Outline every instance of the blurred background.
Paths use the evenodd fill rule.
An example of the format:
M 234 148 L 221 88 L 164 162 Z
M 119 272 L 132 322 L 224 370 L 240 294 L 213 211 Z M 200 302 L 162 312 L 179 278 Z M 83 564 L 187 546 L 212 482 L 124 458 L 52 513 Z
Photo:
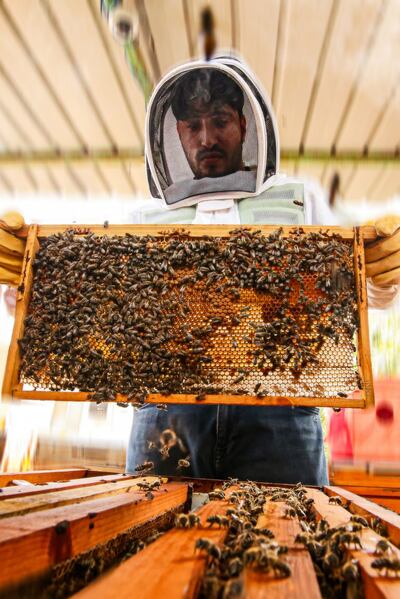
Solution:
M 28 223 L 127 223 L 136 202 L 149 197 L 144 167 L 144 127 L 146 86 L 153 87 L 172 66 L 201 55 L 200 12 L 207 3 L 200 0 L 128 0 L 123 6 L 129 8 L 138 32 L 130 48 L 115 42 L 97 0 L 0 0 L 0 212 L 9 208 L 20 210 Z M 396 0 L 215 0 L 210 2 L 216 21 L 217 50 L 240 52 L 270 96 L 276 113 L 281 142 L 281 171 L 316 183 L 328 194 L 335 174 L 339 190 L 330 200 L 341 224 L 359 224 L 384 213 L 400 213 L 400 2 Z M 17 401 L 0 400 L 0 471 L 11 471 L 79 465 L 122 469 L 133 410 L 112 404 Z M 375 381 L 376 407 L 370 410 L 325 411 L 327 449 L 332 468 L 359 468 L 391 475 L 400 474 L 400 304 L 385 311 L 370 311 L 370 330 Z M 0 285 L 0 383 L 2 377 L 13 324 L 15 293 Z M 129 52 L 141 65 L 142 81 L 132 77 L 124 55 Z

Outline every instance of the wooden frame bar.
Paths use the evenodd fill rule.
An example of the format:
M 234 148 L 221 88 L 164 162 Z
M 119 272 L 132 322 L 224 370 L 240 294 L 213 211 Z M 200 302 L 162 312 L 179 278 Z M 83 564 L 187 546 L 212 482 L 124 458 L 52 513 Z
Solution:
M 350 228 L 333 227 L 305 226 L 300 228 L 306 233 L 313 231 L 320 231 L 340 234 L 344 239 L 354 239 L 355 271 L 360 315 L 359 344 L 358 359 L 363 388 L 346 397 L 302 397 L 268 396 L 262 398 L 246 395 L 206 395 L 201 405 L 213 404 L 248 405 L 278 405 L 363 408 L 372 405 L 374 400 L 372 374 L 369 347 L 367 305 L 363 246 L 364 242 L 376 239 L 375 227 L 365 227 L 354 230 Z M 109 226 L 93 225 L 70 226 L 64 225 L 35 225 L 30 228 L 28 236 L 24 274 L 21 286 L 21 296 L 17 303 L 16 317 L 12 340 L 9 351 L 3 387 L 3 394 L 18 399 L 73 401 L 87 401 L 91 393 L 67 391 L 39 391 L 23 389 L 19 379 L 19 363 L 18 340 L 23 334 L 23 323 L 29 300 L 32 281 L 31 265 L 40 240 L 50 235 L 74 229 L 77 235 L 92 232 L 98 235 L 115 235 L 128 233 L 139 235 L 161 235 L 178 230 L 178 226 L 150 225 L 113 225 Z M 200 225 L 192 225 L 184 230 L 190 231 L 190 236 L 225 236 L 233 229 L 232 225 L 215 225 L 211 227 Z M 185 394 L 174 394 L 167 396 L 155 394 L 147 396 L 146 403 L 198 404 L 195 395 Z M 277 229 L 276 225 L 263 225 L 258 227 L 243 227 L 250 230 L 260 230 L 267 235 Z M 287 235 L 294 230 L 294 226 L 282 226 L 283 234 Z M 117 394 L 116 401 L 121 402 L 127 401 L 127 396 Z
M 372 407 L 374 403 L 373 377 L 371 359 L 368 320 L 368 304 L 365 274 L 365 266 L 364 243 L 363 232 L 360 227 L 356 227 L 354 238 L 354 268 L 357 292 L 359 316 L 360 321 L 359 323 L 358 346 L 357 358 L 359 367 L 359 372 L 366 404 L 365 407 Z
M 69 481 L 73 479 L 81 479 L 86 477 L 95 476 L 102 473 L 96 470 L 91 470 L 84 468 L 66 468 L 68 469 L 50 470 L 40 470 L 21 472 L 0 473 L 0 487 L 5 487 L 10 484 L 14 480 L 24 480 L 36 485 L 37 484 L 56 481 Z M 11 487 L 12 489 L 16 489 L 16 487 Z
M 348 557 L 358 560 L 364 584 L 365 599 L 393 599 L 400 596 L 400 577 L 382 577 L 376 570 L 371 567 L 371 563 L 377 557 L 374 554 L 376 543 L 383 538 L 376 533 L 372 529 L 363 527 L 359 534 L 363 548 L 363 550 L 358 550 L 351 548 L 348 549 Z M 307 495 L 314 499 L 314 510 L 318 519 L 325 518 L 331 527 L 348 523 L 351 517 L 351 512 L 341 506 L 329 504 L 329 495 L 317 490 L 307 488 Z M 392 543 L 390 543 L 391 556 L 400 560 L 400 550 Z M 344 492 L 338 488 L 338 494 L 342 496 Z M 376 507 L 379 511 L 385 509 Z M 330 487 L 331 494 L 335 494 Z
M 311 558 L 308 551 L 294 542 L 296 535 L 302 532 L 298 520 L 284 517 L 285 509 L 289 506 L 284 502 L 273 502 L 268 500 L 264 506 L 264 514 L 259 517 L 257 527 L 270 529 L 274 534 L 277 542 L 283 545 L 287 545 L 289 549 L 285 559 L 292 571 L 291 577 L 279 579 L 272 578 L 266 574 L 249 569 L 245 569 L 245 599 L 262 599 L 267 596 L 272 599 L 279 599 L 286 597 L 293 599 L 320 599 L 321 595 Z
M 51 509 L 72 504 L 76 505 L 85 501 L 89 501 L 103 497 L 113 497 L 113 496 L 134 491 L 138 489 L 138 482 L 147 481 L 151 482 L 157 479 L 153 477 L 142 478 L 125 477 L 118 480 L 104 481 L 97 485 L 81 486 L 73 488 L 65 488 L 61 490 L 52 490 L 48 493 L 25 497 L 9 497 L 0 503 L 0 525 L 6 521 L 4 519 L 13 516 L 18 516 L 46 509 Z
M 206 564 L 204 553 L 195 552 L 194 548 L 196 539 L 204 537 L 215 543 L 220 544 L 225 539 L 226 529 L 220 528 L 210 528 L 206 522 L 207 518 L 212 515 L 224 514 L 229 505 L 227 501 L 213 501 L 198 510 L 197 514 L 201 520 L 201 526 L 187 530 L 174 528 L 139 553 L 130 558 L 118 567 L 72 597 L 83 599 L 113 599 L 117 596 L 121 599 L 127 599 L 140 596 L 141 599 L 181 599 L 194 599 L 197 595 Z
M 46 484 L 35 483 L 30 486 L 17 486 L 3 487 L 0 492 L 0 502 L 5 499 L 10 499 L 22 497 L 29 497 L 37 495 L 50 493 L 56 491 L 62 491 L 77 488 L 84 488 L 105 483 L 136 478 L 136 475 L 112 474 L 111 475 L 97 476 L 86 478 L 76 478 L 76 479 L 63 482 L 53 482 Z
M 347 509 L 353 514 L 369 517 L 380 518 L 388 530 L 391 539 L 394 544 L 400 547 L 400 516 L 393 511 L 384 507 L 378 505 L 374 502 L 353 493 L 348 490 L 335 486 L 328 486 L 323 489 L 328 496 L 336 495 L 342 498 L 347 504 Z

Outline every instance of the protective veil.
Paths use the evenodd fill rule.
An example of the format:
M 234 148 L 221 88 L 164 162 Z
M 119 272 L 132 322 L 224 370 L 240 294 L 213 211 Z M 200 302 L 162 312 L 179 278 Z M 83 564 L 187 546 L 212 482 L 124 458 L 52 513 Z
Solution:
M 243 64 L 234 58 L 221 57 L 208 61 L 196 61 L 174 69 L 163 78 L 153 93 L 147 110 L 146 129 L 146 161 L 149 186 L 153 197 L 162 199 L 168 208 L 193 205 L 206 200 L 240 199 L 259 195 L 265 187 L 267 179 L 276 174 L 279 167 L 279 143 L 275 118 L 269 101 L 261 91 L 252 74 Z

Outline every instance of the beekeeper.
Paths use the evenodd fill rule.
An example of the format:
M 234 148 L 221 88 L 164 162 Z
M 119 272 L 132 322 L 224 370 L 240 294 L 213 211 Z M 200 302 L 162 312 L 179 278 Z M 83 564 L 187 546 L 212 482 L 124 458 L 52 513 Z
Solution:
M 285 224 L 294 225 L 311 224 L 329 225 L 335 222 L 320 189 L 279 174 L 279 142 L 275 119 L 269 100 L 248 68 L 236 58 L 221 57 L 206 61 L 190 62 L 172 70 L 158 84 L 148 104 L 146 120 L 146 168 L 152 198 L 139 204 L 131 219 L 134 223 L 174 224 Z M 199 406 L 170 405 L 167 411 L 157 409 L 155 405 L 147 404 L 135 412 L 127 454 L 127 472 L 135 472 L 136 465 L 152 460 L 158 474 L 177 474 L 177 459 L 190 457 L 190 466 L 184 473 L 190 476 L 208 478 L 234 477 L 281 483 L 301 482 L 316 485 L 327 483 L 327 470 L 323 447 L 323 437 L 318 408 L 275 406 L 260 407 L 203 405 Z M 400 281 L 400 230 L 380 230 L 377 222 L 377 231 L 384 237 L 366 252 L 370 307 L 386 307 L 395 299 Z M 19 215 L 11 214 L 0 220 L 0 280 L 7 284 L 17 285 L 24 244 L 14 236 L 21 223 Z M 157 447 L 157 440 L 165 429 L 173 429 L 179 439 L 164 460 Z

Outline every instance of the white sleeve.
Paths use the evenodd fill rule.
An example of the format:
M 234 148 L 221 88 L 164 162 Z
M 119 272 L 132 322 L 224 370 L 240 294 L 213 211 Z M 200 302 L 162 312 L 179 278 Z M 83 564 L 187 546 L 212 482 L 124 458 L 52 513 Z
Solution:
M 368 307 L 374 309 L 384 309 L 392 307 L 399 295 L 400 285 L 393 285 L 382 287 L 377 286 L 373 284 L 371 280 L 367 280 Z

